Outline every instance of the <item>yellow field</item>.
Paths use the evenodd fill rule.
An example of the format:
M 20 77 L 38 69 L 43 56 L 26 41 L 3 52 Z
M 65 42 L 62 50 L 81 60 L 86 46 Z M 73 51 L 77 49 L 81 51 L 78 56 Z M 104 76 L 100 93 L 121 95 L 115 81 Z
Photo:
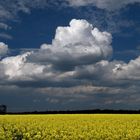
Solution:
M 140 115 L 99 115 L 95 114 L 97 115 L 12 115 L 8 115 L 0 116 L 0 140 L 64 140 L 62 139 L 69 140 L 122 140 L 140 140 Z

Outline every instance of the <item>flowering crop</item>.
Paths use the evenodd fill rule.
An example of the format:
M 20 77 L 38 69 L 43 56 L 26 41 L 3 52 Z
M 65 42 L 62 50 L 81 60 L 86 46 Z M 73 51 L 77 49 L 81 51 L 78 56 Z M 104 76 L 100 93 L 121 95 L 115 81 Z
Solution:
M 140 140 L 140 115 L 112 115 L 107 114 L 101 115 L 97 114 L 93 115 L 86 115 L 80 114 L 82 115 L 6 115 L 0 116 L 0 140 Z

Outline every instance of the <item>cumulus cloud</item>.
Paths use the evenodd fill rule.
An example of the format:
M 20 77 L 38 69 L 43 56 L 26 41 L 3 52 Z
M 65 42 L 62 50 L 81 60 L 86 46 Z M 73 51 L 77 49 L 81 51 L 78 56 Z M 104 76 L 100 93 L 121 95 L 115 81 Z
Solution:
M 5 58 L 1 60 L 0 64 L 3 65 L 4 71 L 3 75 L 7 75 L 7 83 L 12 83 L 16 84 L 20 86 L 48 86 L 53 87 L 58 86 L 63 87 L 74 86 L 87 83 L 78 79 L 74 79 L 76 71 L 75 72 L 76 67 L 82 67 L 83 65 L 87 65 L 94 64 L 102 60 L 108 60 L 112 53 L 111 41 L 112 37 L 108 32 L 102 32 L 95 28 L 89 23 L 85 20 L 78 20 L 74 19 L 70 22 L 70 26 L 64 27 L 58 27 L 56 30 L 56 34 L 54 39 L 50 45 L 44 44 L 41 47 L 38 51 L 26 52 L 20 55 Z
M 27 63 L 26 60 L 28 59 L 26 59 L 29 54 L 30 56 L 30 52 L 26 52 L 28 53 L 24 53 L 24 54 L 12 57 L 8 57 L 4 58 L 1 62 L 1 64 L 3 64 L 5 71 L 5 75 L 7 75 L 9 80 L 25 80 L 29 79 L 28 80 L 32 79 L 31 76 L 40 74 L 41 72 L 42 74 L 43 68 L 44 67 L 37 64 L 31 63 Z
M 140 71 L 139 73 L 140 65 L 140 56 L 134 60 L 131 60 L 127 65 L 126 63 L 120 64 L 116 64 L 116 66 L 113 70 L 114 73 L 118 79 L 129 80 L 140 80 Z
M 110 57 L 112 53 L 112 49 L 111 44 L 112 37 L 110 33 L 100 31 L 85 20 L 79 20 L 73 19 L 68 27 L 58 27 L 54 38 L 51 44 L 43 44 L 39 50 L 32 51 L 21 54 L 16 56 L 8 57 L 4 58 L 0 61 L 1 69 L 0 69 L 2 77 L 6 77 L 7 83 L 14 84 L 19 86 L 34 87 L 70 87 L 86 85 L 91 85 L 102 87 L 115 87 L 130 86 L 133 82 L 134 86 L 140 84 L 133 81 L 140 80 L 139 74 L 140 62 L 139 64 L 140 58 L 134 59 L 136 60 L 132 60 L 128 63 L 121 61 L 110 61 Z M 7 45 L 1 42 L 1 56 L 7 53 L 8 49 Z
M 131 85 L 130 80 L 140 80 L 139 74 L 140 76 L 139 70 L 140 66 L 139 64 L 140 58 L 132 60 L 128 63 L 121 61 L 110 61 L 112 50 L 111 44 L 112 38 L 111 34 L 107 32 L 102 32 L 100 31 L 85 20 L 79 20 L 73 19 L 68 27 L 58 27 L 56 30 L 55 38 L 53 39 L 52 44 L 43 44 L 39 50 L 27 52 L 16 56 L 3 58 L 0 63 L 1 67 L 1 72 L 4 78 L 6 75 L 6 80 L 10 82 L 19 86 L 23 86 L 44 87 L 46 86 L 51 87 L 72 87 L 80 85 L 84 85 L 93 84 L 94 86 L 98 86 L 117 87 L 122 86 Z M 8 46 L 1 42 L 1 55 L 6 54 L 8 50 Z M 135 84 L 135 82 L 132 83 Z
M 92 5 L 97 7 L 101 9 L 109 10 L 110 11 L 122 8 L 129 4 L 140 3 L 140 0 L 122 0 L 124 1 L 120 0 L 85 0 L 87 1 L 83 0 L 75 0 L 77 1 L 73 0 L 66 0 L 69 1 L 70 5 L 75 6 L 84 6 L 89 5 L 93 4 Z
M 0 42 L 0 58 L 5 55 L 7 54 L 8 50 L 8 45 L 4 44 L 6 43 Z
M 30 59 L 37 61 L 44 62 L 50 62 L 53 66 L 55 68 L 61 70 L 68 71 L 72 70 L 77 66 L 90 64 L 95 63 L 103 59 L 107 59 L 111 57 L 112 53 L 112 49 L 111 45 L 112 37 L 110 33 L 106 32 L 102 32 L 97 29 L 98 28 L 93 28 L 93 26 L 85 20 L 78 20 L 74 19 L 70 22 L 70 26 L 66 27 L 58 27 L 56 30 L 56 34 L 54 39 L 51 45 L 43 44 L 41 47 L 40 51 L 31 55 Z

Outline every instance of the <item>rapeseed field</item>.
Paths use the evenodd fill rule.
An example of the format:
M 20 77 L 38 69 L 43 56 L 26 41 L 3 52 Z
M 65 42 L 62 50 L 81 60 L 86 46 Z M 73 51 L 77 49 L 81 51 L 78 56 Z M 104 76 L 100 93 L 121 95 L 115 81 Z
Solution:
M 115 115 L 109 114 L 100 114 L 86 115 L 82 114 L 78 115 L 69 115 L 65 114 L 67 115 L 1 115 L 0 118 L 0 140 L 140 140 L 140 115 L 129 115 L 123 114 L 125 115 L 113 114 Z

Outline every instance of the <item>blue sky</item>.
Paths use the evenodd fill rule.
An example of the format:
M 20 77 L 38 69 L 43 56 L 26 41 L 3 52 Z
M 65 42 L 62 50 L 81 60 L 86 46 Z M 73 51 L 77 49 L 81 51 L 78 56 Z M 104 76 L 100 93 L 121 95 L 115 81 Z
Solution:
M 28 13 L 20 12 L 16 18 L 15 21 L 11 20 L 6 21 L 10 24 L 10 29 L 4 32 L 10 36 L 11 36 L 11 40 L 4 37 L 1 37 L 1 41 L 6 42 L 12 49 L 15 48 L 17 49 L 22 48 L 39 48 L 41 44 L 45 42 L 47 43 L 51 43 L 53 38 L 54 38 L 56 28 L 59 26 L 66 26 L 69 24 L 70 20 L 74 18 L 79 19 L 85 19 L 103 31 L 108 31 L 112 33 L 113 37 L 112 45 L 115 51 L 124 51 L 133 50 L 137 51 L 137 47 L 139 46 L 139 34 L 140 36 L 139 21 L 140 17 L 138 13 L 140 12 L 140 9 L 138 4 L 137 3 L 132 5 L 127 6 L 123 9 L 119 9 L 120 11 L 111 12 L 107 13 L 102 10 L 103 9 L 98 9 L 94 6 L 71 7 L 58 7 L 58 5 L 57 5 L 50 7 L 49 6 L 45 8 L 41 9 L 33 9 L 32 8 L 31 13 Z M 114 56 L 115 59 L 123 59 L 128 61 L 129 60 L 135 57 L 134 55 L 128 57 L 130 58 L 123 57 L 119 58 L 116 53 Z M 104 16 L 104 17 L 103 21 L 99 16 Z M 94 17 L 96 21 L 94 24 Z M 89 14 L 88 12 L 89 8 L 90 10 Z M 112 15 L 113 12 L 113 17 Z
M 30 1 L 24 0 L 20 1 L 16 0 L 13 1 L 7 0 L 0 3 L 0 68 L 0 80 L 0 103 L 8 105 L 9 111 L 23 111 L 53 109 L 87 109 L 91 108 L 138 109 L 140 97 L 139 93 L 140 75 L 139 71 L 140 65 L 140 1 L 138 0 L 131 1 L 126 0 L 118 2 L 116 0 L 110 1 L 112 0 L 87 0 L 89 1 L 79 0 L 75 1 L 71 0 L 54 0 L 53 2 L 50 0 L 39 0 Z M 83 52 L 84 48 L 88 52 Z

